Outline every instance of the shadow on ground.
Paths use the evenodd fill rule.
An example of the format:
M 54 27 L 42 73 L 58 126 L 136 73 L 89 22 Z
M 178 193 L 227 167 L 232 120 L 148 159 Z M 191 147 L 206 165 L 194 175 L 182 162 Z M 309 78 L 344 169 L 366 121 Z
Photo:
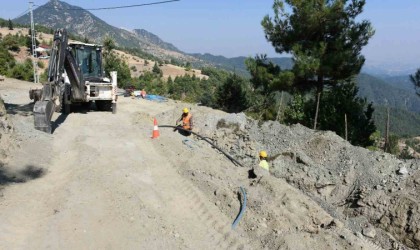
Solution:
M 13 171 L 9 170 L 1 165 L 0 166 L 0 187 L 15 183 L 24 183 L 32 180 L 35 179 L 43 177 L 46 173 L 46 171 L 42 168 L 30 165 L 26 166 L 25 168 L 18 171 Z
M 71 107 L 71 113 L 86 114 L 92 110 L 92 104 L 90 103 L 83 103 L 85 104 L 73 105 Z M 52 130 L 52 135 L 58 127 L 62 124 L 64 123 L 68 116 L 68 114 L 62 113 L 60 113 L 56 120 L 51 122 Z
M 68 115 L 64 113 L 61 113 L 57 118 L 56 120 L 51 122 L 52 132 L 51 131 L 52 135 L 58 127 L 65 121 Z
M 11 115 L 16 115 L 29 116 L 33 114 L 33 109 L 34 103 L 30 103 L 22 105 L 7 103 L 5 103 L 5 106 L 8 114 Z

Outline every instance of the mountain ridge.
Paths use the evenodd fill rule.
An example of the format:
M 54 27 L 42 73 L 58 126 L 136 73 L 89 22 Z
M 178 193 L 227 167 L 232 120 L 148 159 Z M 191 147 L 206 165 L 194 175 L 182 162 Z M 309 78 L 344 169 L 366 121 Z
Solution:
M 34 10 L 34 16 L 37 23 L 50 28 L 66 28 L 72 33 L 90 38 L 97 43 L 102 43 L 101 39 L 106 36 L 110 36 L 114 38 L 117 44 L 122 47 L 129 47 L 138 48 L 158 57 L 168 59 L 172 57 L 180 57 L 186 61 L 189 61 L 198 66 L 204 66 L 211 65 L 248 76 L 249 74 L 244 63 L 247 57 L 243 56 L 239 57 L 228 58 L 223 56 L 216 56 L 209 53 L 186 53 L 179 50 L 172 44 L 164 41 L 156 35 L 143 29 L 137 29 L 130 31 L 112 26 L 81 7 L 71 5 L 62 1 L 56 0 L 52 0 Z M 378 105 L 391 105 L 396 108 L 420 113 L 420 102 L 415 95 L 407 89 L 399 89 L 395 86 L 377 78 L 361 72 L 357 79 L 360 90 L 359 95 L 364 97 Z M 277 64 L 283 69 L 290 69 L 293 64 L 292 59 L 287 57 L 267 58 Z M 29 14 L 14 20 L 19 23 L 29 23 Z
M 64 28 L 76 35 L 87 38 L 97 43 L 102 43 L 103 39 L 108 36 L 113 38 L 118 46 L 130 48 L 138 48 L 155 56 L 160 56 L 164 58 L 176 57 L 193 60 L 193 59 L 182 53 L 172 44 L 165 42 L 156 35 L 143 29 L 137 29 L 130 31 L 110 25 L 90 12 L 80 7 L 72 5 L 62 1 L 56 0 L 51 0 L 35 9 L 33 13 L 37 24 L 53 29 Z M 12 21 L 21 24 L 30 24 L 29 14 L 26 14 Z

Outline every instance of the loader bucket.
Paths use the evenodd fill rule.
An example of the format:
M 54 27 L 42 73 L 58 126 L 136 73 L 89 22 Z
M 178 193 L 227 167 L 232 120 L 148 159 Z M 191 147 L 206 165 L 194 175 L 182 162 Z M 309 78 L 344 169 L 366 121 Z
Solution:
M 55 106 L 54 102 L 50 101 L 37 101 L 34 106 L 33 112 L 34 114 L 34 121 L 35 129 L 46 132 L 51 134 L 52 132 L 51 122 L 52 116 L 55 110 Z

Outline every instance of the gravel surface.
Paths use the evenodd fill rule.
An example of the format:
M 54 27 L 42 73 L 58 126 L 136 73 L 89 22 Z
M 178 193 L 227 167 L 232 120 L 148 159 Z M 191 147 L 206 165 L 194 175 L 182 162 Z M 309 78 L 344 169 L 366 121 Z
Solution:
M 1 141 L 7 159 L 0 168 L 0 211 L 0 249 L 186 249 L 399 249 L 418 248 L 418 207 L 420 178 L 418 161 L 401 161 L 389 155 L 354 147 L 332 132 L 317 132 L 298 125 L 288 127 L 273 122 L 259 123 L 241 114 L 230 114 L 204 107 L 170 100 L 164 103 L 120 97 L 118 101 L 118 113 L 96 112 L 93 104 L 89 110 L 81 110 L 66 116 L 56 113 L 53 118 L 54 133 L 49 135 L 33 129 L 32 105 L 28 97 L 28 90 L 33 84 L 8 79 L 0 83 L 0 93 L 4 100 L 8 123 L 13 124 L 10 130 L 0 130 L 1 140 L 8 137 L 7 146 Z M 160 138 L 152 140 L 153 118 L 157 118 L 159 125 L 173 125 L 184 107 L 189 107 L 194 117 L 196 132 L 209 138 L 241 162 L 245 167 L 236 166 L 206 142 L 192 136 L 187 139 L 171 129 L 160 128 Z M 271 174 L 256 182 L 248 178 L 249 167 L 257 165 L 257 152 L 262 149 L 268 150 Z M 248 202 L 244 216 L 235 230 L 230 228 L 241 207 L 240 186 L 245 188 Z

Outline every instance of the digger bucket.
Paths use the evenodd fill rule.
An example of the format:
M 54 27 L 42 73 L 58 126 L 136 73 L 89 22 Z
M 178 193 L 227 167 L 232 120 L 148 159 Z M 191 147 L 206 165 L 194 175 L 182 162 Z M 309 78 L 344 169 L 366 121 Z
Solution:
M 46 132 L 51 134 L 52 130 L 51 123 L 51 119 L 55 109 L 55 104 L 51 101 L 37 101 L 34 106 L 33 112 L 34 114 L 34 121 L 35 129 Z

